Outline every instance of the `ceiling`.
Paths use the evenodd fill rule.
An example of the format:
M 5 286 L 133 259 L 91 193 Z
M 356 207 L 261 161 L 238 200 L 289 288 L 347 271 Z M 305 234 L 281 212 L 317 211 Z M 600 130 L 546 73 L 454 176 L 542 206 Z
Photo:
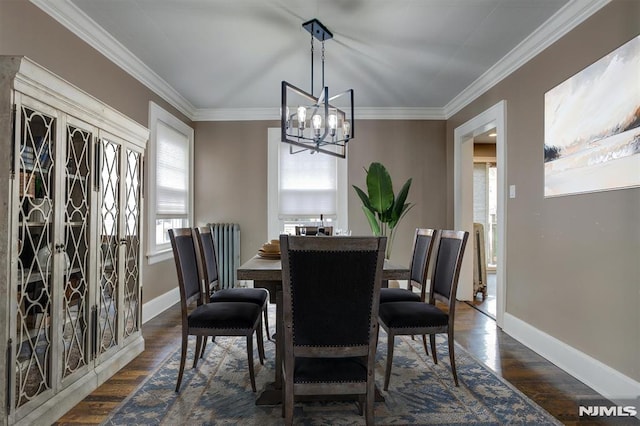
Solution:
M 277 117 L 280 100 L 280 82 L 285 80 L 306 90 L 310 90 L 310 35 L 301 24 L 312 18 L 318 18 L 335 36 L 325 43 L 325 80 L 331 95 L 353 87 L 357 112 L 383 115 L 422 116 L 428 118 L 447 116 L 470 101 L 479 84 L 494 84 L 526 60 L 568 30 L 567 22 L 598 0 L 235 0 L 65 0 L 58 2 L 31 0 L 36 4 L 193 119 L 217 119 L 226 111 L 251 111 L 254 116 L 261 111 L 273 118 Z M 320 67 L 316 71 L 316 93 L 320 84 Z M 316 41 L 316 54 L 322 46 Z

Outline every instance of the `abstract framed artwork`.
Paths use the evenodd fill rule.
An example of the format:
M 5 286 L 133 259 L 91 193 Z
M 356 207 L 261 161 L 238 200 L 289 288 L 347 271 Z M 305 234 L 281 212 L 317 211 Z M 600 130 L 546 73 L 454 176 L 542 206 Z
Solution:
M 591 192 L 630 188 L 640 186 L 640 35 L 547 92 L 544 99 L 544 197 L 551 197 Z

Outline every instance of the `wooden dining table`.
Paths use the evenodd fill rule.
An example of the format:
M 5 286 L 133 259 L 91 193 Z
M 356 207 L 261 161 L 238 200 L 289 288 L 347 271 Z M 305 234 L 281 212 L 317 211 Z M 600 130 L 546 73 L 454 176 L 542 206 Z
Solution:
M 256 405 L 276 405 L 282 403 L 282 369 L 283 339 L 277 336 L 283 336 L 283 312 L 282 267 L 280 259 L 266 258 L 255 256 L 240 266 L 237 270 L 237 280 L 252 280 L 254 288 L 264 288 L 268 290 L 270 295 L 270 302 L 276 304 L 276 332 L 275 381 L 268 383 L 258 396 L 256 400 Z M 386 287 L 389 280 L 407 280 L 411 276 L 408 268 L 391 262 L 385 259 L 382 274 L 383 281 L 382 286 Z M 381 398 L 378 392 L 377 399 Z

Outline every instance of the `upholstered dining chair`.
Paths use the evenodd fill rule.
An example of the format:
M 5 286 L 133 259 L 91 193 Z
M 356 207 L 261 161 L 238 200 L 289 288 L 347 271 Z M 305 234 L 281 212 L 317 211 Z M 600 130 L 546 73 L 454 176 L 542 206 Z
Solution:
M 262 307 L 254 303 L 244 302 L 226 302 L 206 303 L 206 295 L 202 288 L 199 269 L 197 263 L 196 246 L 191 228 L 169 229 L 169 233 L 177 271 L 180 295 L 182 326 L 182 342 L 179 372 L 175 391 L 179 392 L 184 370 L 187 353 L 188 337 L 192 335 L 197 336 L 193 368 L 196 366 L 204 339 L 209 336 L 246 336 L 249 373 L 252 389 L 256 391 L 253 357 L 253 334 L 256 334 L 257 339 L 260 362 L 264 362 L 264 350 L 261 326 L 261 319 Z
M 366 424 L 373 424 L 375 379 L 374 370 L 377 335 L 377 313 L 386 241 L 386 237 L 311 238 L 298 236 L 280 235 L 280 241 L 282 262 L 284 346 L 283 367 L 283 413 L 287 426 L 293 423 L 294 395 L 358 395 L 361 412 L 364 405 Z
M 379 310 L 380 325 L 388 333 L 388 349 L 384 385 L 384 390 L 388 390 L 392 365 L 395 335 L 422 335 L 426 351 L 426 334 L 429 334 L 431 350 L 434 361 L 437 365 L 437 354 L 435 344 L 435 334 L 442 333 L 448 333 L 448 347 L 452 373 L 456 387 L 459 386 L 455 364 L 454 341 L 454 327 L 456 294 L 461 265 L 469 232 L 444 230 L 439 233 L 436 256 L 428 302 L 419 301 L 391 302 L 381 304 Z M 436 301 L 442 302 L 448 306 L 448 310 L 443 310 L 436 306 Z
M 428 271 L 433 247 L 436 240 L 438 231 L 433 229 L 417 228 L 414 235 L 412 256 L 410 268 L 410 278 L 407 282 L 407 288 L 382 288 L 380 294 L 380 303 L 407 301 L 424 301 L 426 293 L 426 284 L 428 277 Z M 413 292 L 413 287 L 420 291 L 420 293 Z
M 205 296 L 207 302 L 245 302 L 254 303 L 258 305 L 262 308 L 264 316 L 264 322 L 267 338 L 271 340 L 269 329 L 268 314 L 269 294 L 267 290 L 262 288 L 232 288 L 220 289 L 218 281 L 218 271 L 217 256 L 211 227 L 195 227 L 194 231 L 198 244 L 202 269 L 202 275 L 205 287 Z

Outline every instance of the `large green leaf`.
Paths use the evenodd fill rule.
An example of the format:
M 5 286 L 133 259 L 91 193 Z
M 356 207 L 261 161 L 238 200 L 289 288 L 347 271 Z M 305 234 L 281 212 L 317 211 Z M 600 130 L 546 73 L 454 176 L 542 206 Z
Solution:
M 392 230 L 397 224 L 407 213 L 414 205 L 410 203 L 405 203 L 407 204 L 404 204 L 402 209 L 400 213 L 397 218 L 390 222 L 389 221 L 389 226 Z
M 368 196 L 363 190 L 358 187 L 354 185 L 352 186 L 360 198 L 363 204 L 367 209 L 372 210 L 373 210 L 373 208 L 370 201 Z
M 411 177 L 405 183 L 398 194 L 394 202 L 392 217 L 392 220 L 398 221 L 404 209 L 405 203 L 412 181 Z
M 391 178 L 385 167 L 382 164 L 374 162 L 370 166 L 368 171 L 366 180 L 370 204 L 373 211 L 377 212 L 379 214 L 384 214 L 389 208 L 393 206 L 394 200 L 394 196 Z
M 381 234 L 380 224 L 376 218 L 375 213 L 371 210 L 367 208 L 363 205 L 362 208 L 369 222 L 370 227 L 375 237 L 376 236 L 380 236 Z

